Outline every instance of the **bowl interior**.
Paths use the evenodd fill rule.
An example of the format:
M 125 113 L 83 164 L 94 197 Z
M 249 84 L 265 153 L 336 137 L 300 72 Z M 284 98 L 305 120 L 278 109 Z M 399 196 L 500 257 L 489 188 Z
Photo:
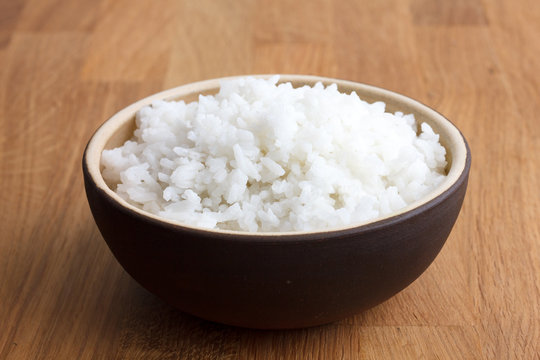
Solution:
M 427 196 L 403 208 L 399 211 L 382 218 L 378 218 L 362 224 L 354 224 L 338 229 L 327 229 L 323 231 L 340 230 L 378 221 L 404 213 L 428 202 L 448 190 L 459 178 L 466 168 L 467 148 L 464 138 L 456 127 L 439 113 L 420 103 L 403 95 L 372 86 L 348 81 L 314 76 L 294 75 L 281 75 L 279 83 L 291 82 L 294 87 L 307 85 L 312 86 L 319 81 L 326 85 L 336 83 L 340 92 L 348 93 L 355 91 L 361 99 L 370 102 L 382 101 L 386 103 L 386 112 L 393 112 L 400 111 L 406 114 L 413 113 L 419 125 L 424 122 L 428 123 L 439 136 L 441 145 L 445 147 L 447 164 L 446 170 L 447 176 L 445 180 Z M 192 228 L 196 227 L 162 218 L 133 206 L 116 194 L 104 180 L 101 174 L 100 158 L 103 150 L 118 147 L 131 138 L 136 127 L 135 120 L 135 114 L 142 107 L 151 103 L 156 100 L 183 100 L 187 102 L 196 101 L 200 95 L 213 95 L 219 91 L 220 79 L 214 79 L 190 84 L 164 91 L 141 100 L 127 107 L 111 117 L 96 132 L 88 144 L 85 156 L 86 163 L 90 175 L 97 186 L 122 205 L 141 214 L 164 222 Z M 240 234 L 251 234 L 243 231 L 213 230 L 212 231 Z M 271 75 L 256 75 L 265 78 Z M 201 228 L 200 230 L 209 231 Z M 278 233 L 282 235 L 287 233 Z

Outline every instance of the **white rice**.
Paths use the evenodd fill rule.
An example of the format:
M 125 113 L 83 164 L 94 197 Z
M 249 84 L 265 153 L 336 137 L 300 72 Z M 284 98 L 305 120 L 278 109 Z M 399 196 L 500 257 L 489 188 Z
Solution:
M 214 96 L 200 96 L 198 101 L 193 103 L 157 101 L 137 112 L 135 136 L 121 147 L 102 152 L 103 178 L 126 201 L 148 212 L 192 226 L 257 232 L 320 230 L 362 222 L 388 215 L 425 196 L 445 178 L 445 149 L 439 144 L 439 138 L 427 123 L 417 124 L 413 115 L 386 113 L 384 102 L 366 103 L 355 94 L 339 93 L 336 85 L 293 88 L 290 83 L 277 85 L 279 76 L 267 80 L 250 78 L 223 81 L 219 93 Z

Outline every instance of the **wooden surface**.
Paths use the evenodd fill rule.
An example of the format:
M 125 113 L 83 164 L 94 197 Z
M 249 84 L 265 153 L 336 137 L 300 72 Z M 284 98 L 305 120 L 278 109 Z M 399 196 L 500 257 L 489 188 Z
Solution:
M 0 359 L 421 359 L 539 359 L 540 323 L 540 9 L 539 1 L 469 0 L 294 1 L 62 0 L 0 0 Z M 296 73 L 322 75 L 369 83 L 401 92 L 430 105 L 450 118 L 464 132 L 472 149 L 473 163 L 469 188 L 462 212 L 444 249 L 428 271 L 402 293 L 370 311 L 328 326 L 286 332 L 252 331 L 208 323 L 174 310 L 142 289 L 116 263 L 93 222 L 83 189 L 80 161 L 85 144 L 97 126 L 116 111 L 138 99 L 165 88 L 207 78 L 250 73 Z

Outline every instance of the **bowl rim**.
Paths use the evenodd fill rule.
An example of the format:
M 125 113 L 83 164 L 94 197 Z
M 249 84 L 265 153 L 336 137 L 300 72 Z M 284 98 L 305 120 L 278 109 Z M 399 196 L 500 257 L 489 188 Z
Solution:
M 372 231 L 413 217 L 435 206 L 449 197 L 460 184 L 467 179 L 470 168 L 471 158 L 470 150 L 466 140 L 458 128 L 449 120 L 437 111 L 418 101 L 396 92 L 368 84 L 334 78 L 309 75 L 279 75 L 279 83 L 298 82 L 312 85 L 320 81 L 326 86 L 335 82 L 339 88 L 343 87 L 361 89 L 368 92 L 375 98 L 391 98 L 398 103 L 405 103 L 411 108 L 435 121 L 448 132 L 452 151 L 452 163 L 445 180 L 427 195 L 397 211 L 368 221 L 337 227 L 305 231 L 267 232 L 253 232 L 237 230 L 210 229 L 192 225 L 161 217 L 134 206 L 122 198 L 108 186 L 102 176 L 100 166 L 101 154 L 112 134 L 122 125 L 130 121 L 139 109 L 157 100 L 173 100 L 207 91 L 218 90 L 220 81 L 244 77 L 269 78 L 278 74 L 262 74 L 260 75 L 246 75 L 217 78 L 190 83 L 156 93 L 139 100 L 118 111 L 101 124 L 90 138 L 84 151 L 82 162 L 85 181 L 91 181 L 92 185 L 115 207 L 122 212 L 134 215 L 141 220 L 176 229 L 203 235 L 209 235 L 243 240 L 264 239 L 297 239 L 299 235 L 304 238 L 322 239 L 331 236 L 338 236 L 360 231 Z

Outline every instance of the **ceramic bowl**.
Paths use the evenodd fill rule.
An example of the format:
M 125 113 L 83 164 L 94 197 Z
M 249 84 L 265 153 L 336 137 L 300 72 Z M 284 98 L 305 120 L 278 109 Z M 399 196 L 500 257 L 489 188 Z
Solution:
M 279 82 L 292 82 L 294 86 L 336 83 L 341 92 L 355 91 L 364 101 L 386 101 L 387 110 L 415 114 L 417 121 L 430 123 L 447 152 L 447 179 L 429 195 L 392 215 L 369 222 L 340 228 L 309 232 L 259 233 L 205 229 L 160 218 L 130 205 L 111 190 L 102 177 L 100 169 L 101 150 L 118 146 L 131 137 L 135 126 L 134 116 L 137 110 L 157 99 L 194 101 L 199 94 L 215 94 L 219 87 L 219 79 L 193 83 L 156 94 L 130 105 L 107 120 L 96 132 L 88 143 L 83 159 L 83 170 L 87 197 L 95 220 L 110 249 L 120 264 L 140 285 L 182 311 L 215 322 L 244 327 L 266 329 L 298 328 L 319 325 L 345 318 L 379 304 L 402 290 L 422 274 L 439 253 L 456 220 L 465 195 L 471 159 L 467 143 L 458 129 L 439 113 L 412 99 L 384 89 L 348 81 L 310 76 L 286 75 Z

